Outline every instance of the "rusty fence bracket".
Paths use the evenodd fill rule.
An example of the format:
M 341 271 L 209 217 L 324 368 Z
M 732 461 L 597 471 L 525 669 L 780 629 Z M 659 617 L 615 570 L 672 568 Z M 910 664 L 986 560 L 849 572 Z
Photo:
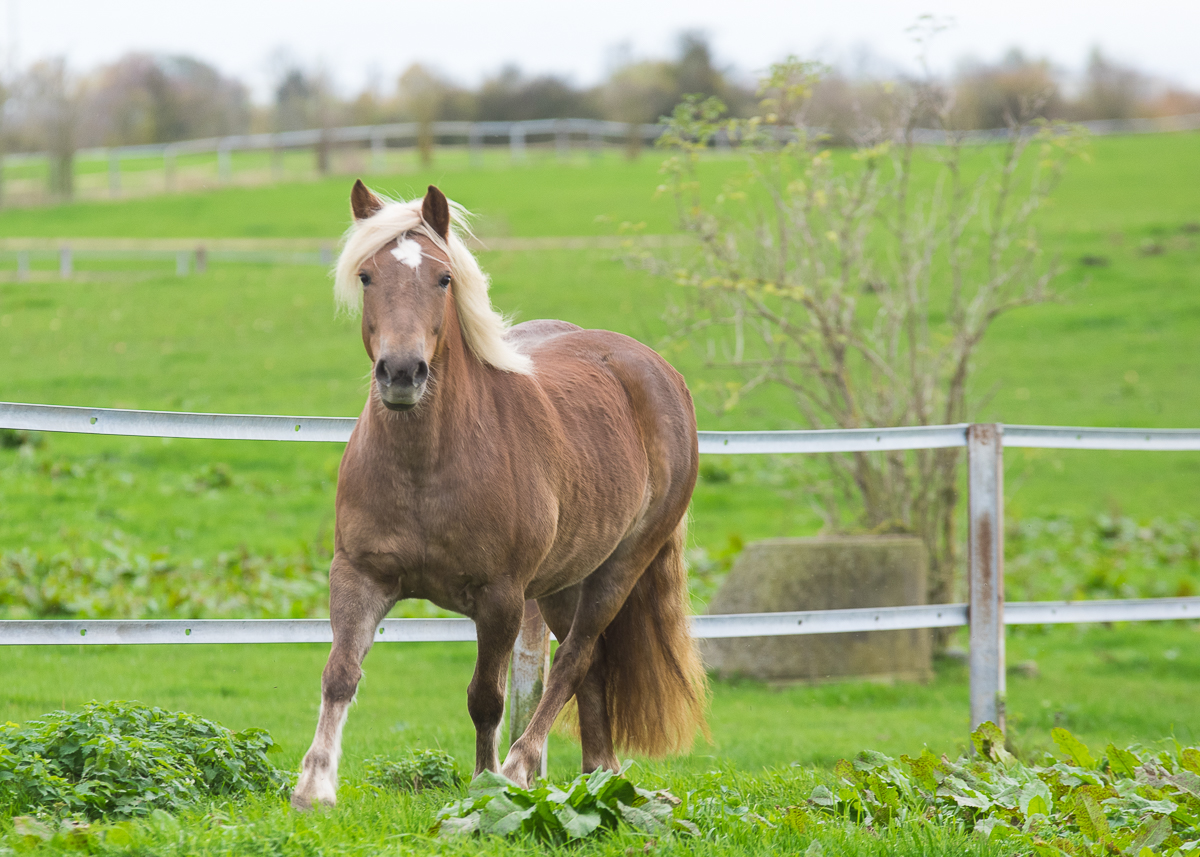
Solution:
M 984 721 L 991 721 L 1004 731 L 1006 715 L 1006 685 L 1003 553 L 1003 495 L 1002 426 L 998 424 L 971 424 L 967 430 L 969 489 L 969 546 L 968 551 L 969 615 L 970 719 L 972 731 Z
M 521 627 L 514 647 L 512 659 L 512 673 L 509 689 L 508 700 L 510 727 L 510 746 L 524 733 L 543 694 L 544 684 L 550 665 L 550 633 L 534 600 L 527 600 L 525 606 Z M 544 778 L 547 773 L 547 748 L 543 746 L 540 771 L 540 776 Z

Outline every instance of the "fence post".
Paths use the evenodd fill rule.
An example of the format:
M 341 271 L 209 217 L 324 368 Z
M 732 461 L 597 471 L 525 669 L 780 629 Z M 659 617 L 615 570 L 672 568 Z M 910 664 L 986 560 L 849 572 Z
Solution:
M 189 254 L 185 251 L 181 250 L 176 252 L 176 276 L 187 276 L 189 269 Z
M 517 163 L 524 162 L 526 153 L 525 140 L 525 130 L 523 125 L 514 122 L 510 126 L 510 149 L 512 162 Z
M 469 161 L 472 166 L 477 167 L 482 166 L 482 134 L 478 124 L 473 122 L 469 127 Z
M 22 282 L 29 280 L 30 262 L 30 255 L 28 250 L 23 250 L 18 252 L 17 257 L 17 281 Z
M 972 730 L 985 721 L 993 721 L 1003 732 L 1006 718 L 1006 686 L 1003 552 L 1003 493 L 1002 426 L 998 424 L 972 424 L 967 428 L 969 484 L 969 629 L 970 717 Z
M 228 182 L 232 176 L 232 167 L 231 148 L 227 146 L 222 142 L 218 147 L 218 162 L 219 180 L 222 184 Z
M 555 122 L 555 132 L 556 152 L 558 159 L 563 160 L 569 158 L 570 148 L 570 127 L 566 120 L 558 119 Z
M 536 601 L 530 600 L 525 602 L 524 614 L 520 630 L 514 647 L 512 661 L 512 676 L 509 688 L 510 746 L 524 733 L 541 698 L 550 663 L 550 633 L 541 616 Z M 543 746 L 540 775 L 545 778 L 547 769 L 547 752 Z
M 386 170 L 385 147 L 385 141 L 383 133 L 381 129 L 377 127 L 372 129 L 371 138 L 372 170 L 375 174 L 383 174 Z
M 207 269 L 207 251 L 205 245 L 201 244 L 195 248 L 195 269 L 198 274 L 206 273 Z
M 114 147 L 109 149 L 109 189 L 111 197 L 116 198 L 120 196 L 121 189 L 120 184 L 120 158 L 118 150 Z
M 60 278 L 64 279 L 68 279 L 72 276 L 73 270 L 73 260 L 71 248 L 67 243 L 60 246 L 59 259 L 60 264 L 59 268 Z

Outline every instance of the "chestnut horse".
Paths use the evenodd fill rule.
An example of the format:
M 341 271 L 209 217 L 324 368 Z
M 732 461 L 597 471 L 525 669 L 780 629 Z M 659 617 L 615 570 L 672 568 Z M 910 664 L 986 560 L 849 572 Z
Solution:
M 373 366 L 370 392 L 342 459 L 337 488 L 335 550 L 330 573 L 332 648 L 323 676 L 319 722 L 291 801 L 298 808 L 334 803 L 341 732 L 379 622 L 401 598 L 424 598 L 474 619 L 478 637 L 477 661 L 466 704 L 477 731 L 475 773 L 498 770 L 522 786 L 536 777 L 545 740 L 563 706 L 576 697 L 584 771 L 619 767 L 613 747 L 655 756 L 687 750 L 704 722 L 706 679 L 690 629 L 683 550 L 685 515 L 697 475 L 698 451 L 694 408 L 683 378 L 654 351 L 623 335 L 543 319 L 510 327 L 489 303 L 487 279 L 461 237 L 466 213 L 431 185 L 423 200 L 385 201 L 357 181 L 350 196 L 354 219 L 337 266 L 335 293 L 343 307 L 362 310 L 362 339 Z M 527 599 L 534 599 L 560 644 L 532 720 L 500 766 L 498 745 L 509 663 Z

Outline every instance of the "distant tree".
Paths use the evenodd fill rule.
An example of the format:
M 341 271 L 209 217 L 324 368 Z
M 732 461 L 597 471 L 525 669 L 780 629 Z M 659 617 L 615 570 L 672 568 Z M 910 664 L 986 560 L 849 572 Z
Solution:
M 1147 103 L 1151 88 L 1151 80 L 1136 69 L 1119 64 L 1106 57 L 1098 47 L 1092 49 L 1084 78 L 1084 87 L 1080 97 L 1074 106 L 1075 118 L 1100 120 L 1109 119 L 1127 119 L 1138 115 L 1143 104 Z
M 432 162 L 434 141 L 433 123 L 440 119 L 468 119 L 474 111 L 473 99 L 470 94 L 431 69 L 419 63 L 413 63 L 399 78 L 397 88 L 397 99 L 403 115 L 418 123 L 418 148 L 422 163 L 427 165 Z
M 53 196 L 62 199 L 71 199 L 74 189 L 74 156 L 77 145 L 77 130 L 80 98 L 77 80 L 70 74 L 64 57 L 36 62 L 23 76 L 19 83 L 19 110 L 26 134 L 37 149 L 47 151 L 49 156 L 48 189 Z
M 971 64 L 960 70 L 954 82 L 955 100 L 948 119 L 953 127 L 961 129 L 984 129 L 1003 128 L 1038 117 L 1049 119 L 1065 118 L 1067 110 L 1052 68 L 1047 60 L 1029 60 L 1017 49 L 1009 52 L 999 64 Z
M 275 92 L 276 129 L 282 131 L 319 129 L 323 132 L 316 148 L 317 170 L 322 174 L 327 174 L 330 168 L 331 143 L 328 132 L 339 123 L 342 111 L 328 76 L 319 70 L 313 71 L 307 70 L 292 61 L 285 61 Z
M 190 57 L 129 53 L 85 78 L 80 128 L 81 143 L 95 145 L 122 145 L 164 142 L 245 132 L 249 127 L 250 108 L 247 88 L 238 81 L 223 76 L 211 65 Z
M 753 92 L 730 81 L 725 74 L 714 66 L 711 50 L 705 36 L 700 32 L 686 31 L 679 38 L 677 59 L 673 61 L 655 60 L 627 61 L 616 68 L 600 91 L 606 117 L 631 124 L 628 155 L 635 158 L 639 151 L 641 139 L 632 126 L 638 124 L 655 122 L 669 114 L 685 95 L 712 96 L 719 97 L 733 116 L 744 116 L 754 105 Z
M 525 77 L 515 65 L 504 66 L 497 75 L 485 79 L 477 93 L 476 118 L 487 121 L 517 121 L 550 118 L 598 118 L 600 114 L 598 101 L 593 91 L 574 88 L 568 81 L 550 74 L 531 78 Z

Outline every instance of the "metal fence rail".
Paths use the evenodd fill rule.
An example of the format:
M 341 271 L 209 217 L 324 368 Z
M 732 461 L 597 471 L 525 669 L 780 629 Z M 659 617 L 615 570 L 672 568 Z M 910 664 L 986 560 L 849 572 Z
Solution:
M 1008 625 L 1200 619 L 1200 597 L 1072 602 L 1004 603 L 1002 446 L 1092 450 L 1200 450 L 1200 430 L 1099 428 L 962 424 L 940 426 L 772 432 L 699 432 L 699 449 L 705 454 L 769 454 L 915 450 L 967 447 L 969 489 L 969 603 L 759 614 L 694 616 L 693 631 L 700 638 L 757 637 L 970 626 L 971 725 L 990 719 L 1004 729 L 1006 684 L 1004 629 Z M 117 436 L 151 436 L 200 439 L 347 442 L 356 420 L 347 418 L 159 412 L 0 402 L 0 428 Z M 329 620 L 0 620 L 0 645 L 235 643 L 331 642 Z M 549 634 L 530 601 L 519 640 L 510 692 L 511 710 L 528 713 L 548 669 Z M 380 642 L 475 640 L 474 624 L 468 619 L 394 619 L 381 622 L 376 639 Z
M 20 402 L 0 402 L 0 429 L 65 432 L 81 435 L 123 435 L 133 437 L 171 437 L 209 439 L 213 441 L 307 441 L 329 443 L 347 443 L 354 428 L 354 416 L 285 416 L 246 414 L 198 414 L 161 410 L 129 410 L 114 408 L 82 408 L 65 404 L 27 404 Z M 803 453 L 864 453 L 905 449 L 939 449 L 967 446 L 967 424 L 901 427 L 897 429 L 825 429 L 798 431 L 700 431 L 700 452 L 712 455 L 757 455 Z M 1083 427 L 1005 425 L 1002 432 L 1005 446 L 1053 449 L 1200 450 L 1200 429 L 1092 429 Z
M 186 620 L 12 620 L 0 621 L 0 645 L 100 645 L 332 643 L 332 634 L 328 619 Z M 967 603 L 744 614 L 719 614 L 696 616 L 692 619 L 693 635 L 700 639 L 722 639 L 961 627 L 969 625 L 969 611 Z M 1137 621 L 1200 620 L 1200 597 L 1146 599 L 1038 602 L 1011 602 L 1005 605 L 1005 625 L 1077 624 Z M 476 641 L 475 625 L 471 620 L 455 618 L 384 619 L 377 630 L 376 643 Z
M 232 440 L 347 442 L 357 418 L 171 412 L 0 402 L 0 428 L 86 434 Z M 701 454 L 785 454 L 949 448 L 967 446 L 967 424 L 933 426 L 822 430 L 698 432 Z M 1016 447 L 1104 450 L 1200 451 L 1200 429 L 1145 429 L 1003 425 L 1003 446 Z

